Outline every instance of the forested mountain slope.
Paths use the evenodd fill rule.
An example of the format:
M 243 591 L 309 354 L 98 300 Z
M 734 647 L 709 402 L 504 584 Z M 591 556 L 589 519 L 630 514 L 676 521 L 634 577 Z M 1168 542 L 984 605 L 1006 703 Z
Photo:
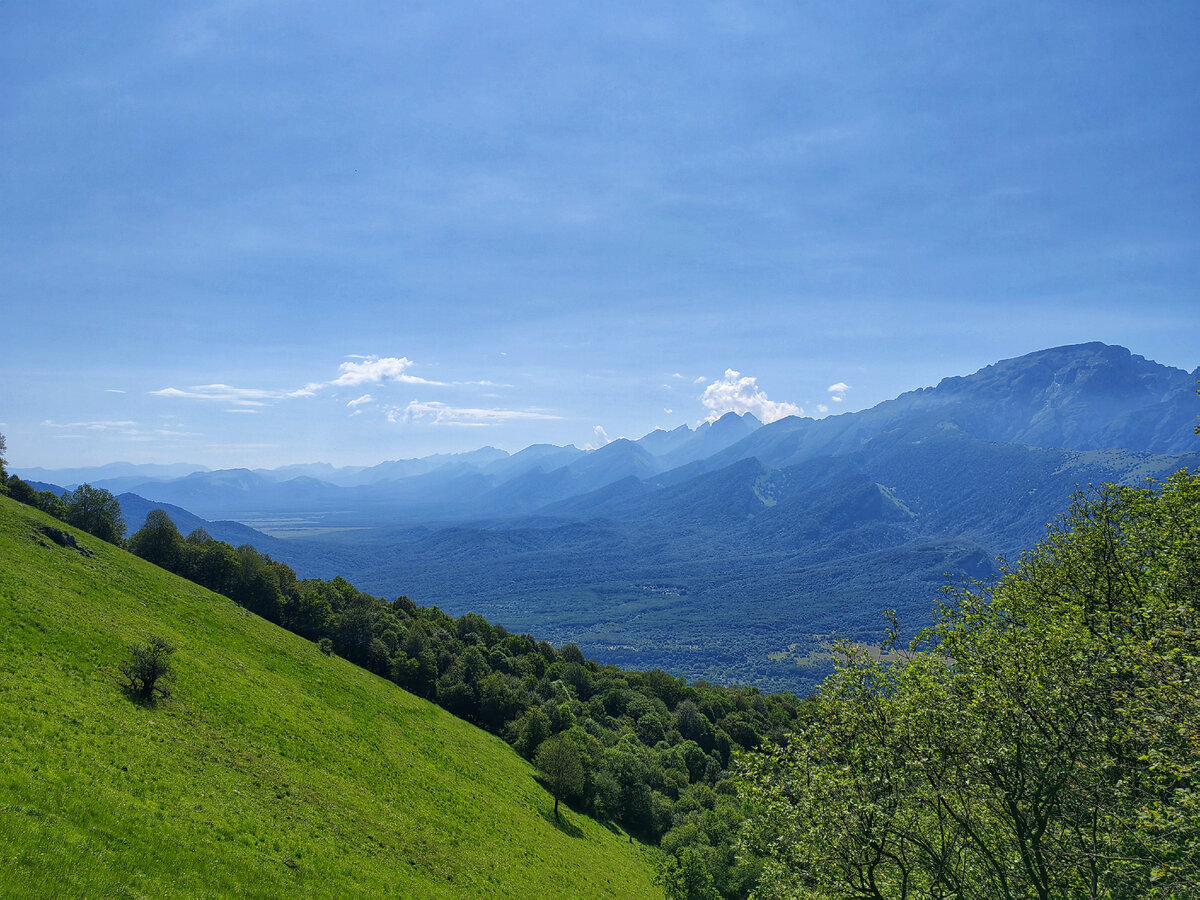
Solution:
M 514 630 L 533 630 L 555 641 L 574 640 L 591 656 L 633 667 L 663 666 L 691 678 L 759 684 L 762 688 L 807 691 L 828 669 L 819 651 L 832 633 L 873 642 L 882 628 L 881 610 L 894 607 L 913 628 L 927 623 L 945 583 L 993 575 L 998 556 L 1014 557 L 1036 541 L 1078 488 L 1111 481 L 1134 485 L 1200 465 L 1200 453 L 1165 456 L 1122 450 L 1075 451 L 982 441 L 951 427 L 926 435 L 882 434 L 854 453 L 774 467 L 752 458 L 664 487 L 629 479 L 551 507 L 547 518 L 433 529 L 382 529 L 293 544 L 294 564 L 328 577 L 335 568 L 365 589 L 386 594 L 400 591 L 458 613 L 470 607 Z

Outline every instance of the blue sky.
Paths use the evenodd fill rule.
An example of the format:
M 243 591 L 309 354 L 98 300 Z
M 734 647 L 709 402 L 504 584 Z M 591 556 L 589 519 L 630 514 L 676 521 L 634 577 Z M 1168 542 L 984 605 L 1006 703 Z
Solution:
M 1191 2 L 1129 3 L 337 3 L 262 2 L 89 4 L 44 2 L 0 4 L 0 304 L 0 421 L 13 467 L 185 461 L 222 468 L 322 461 L 357 464 L 493 445 L 514 451 L 535 442 L 586 444 L 699 421 L 729 409 L 819 415 L 863 408 L 907 390 L 1043 347 L 1098 339 L 1191 371 L 1200 361 L 1200 5 Z

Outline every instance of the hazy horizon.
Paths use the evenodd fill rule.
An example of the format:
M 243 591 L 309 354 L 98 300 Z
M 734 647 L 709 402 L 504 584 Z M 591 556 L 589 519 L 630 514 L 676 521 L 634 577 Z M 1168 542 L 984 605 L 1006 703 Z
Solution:
M 466 450 L 434 453 L 425 456 L 379 460 L 374 463 L 339 465 L 323 460 L 308 460 L 281 464 L 277 466 L 228 466 L 225 470 L 241 469 L 271 471 L 282 469 L 318 466 L 329 466 L 336 470 L 364 469 L 390 462 L 418 459 L 465 456 L 491 450 L 512 456 L 532 447 L 541 446 L 554 446 L 569 450 L 575 444 L 555 445 L 536 441 L 515 450 L 507 450 L 486 444 Z M 37 465 L 8 467 L 16 474 L 35 471 L 60 472 L 113 468 L 125 466 L 144 468 L 180 469 L 185 468 L 195 472 L 220 470 L 206 465 L 179 460 L 163 460 L 154 462 L 136 463 L 126 460 L 112 460 L 107 462 L 93 465 L 50 467 Z M 658 431 L 668 431 L 657 427 L 644 435 L 610 438 L 603 446 L 622 439 L 636 442 Z M 708 422 L 701 422 L 694 427 L 686 424 L 676 427 L 685 428 L 694 433 Z M 590 452 L 601 448 L 597 446 L 575 447 L 583 452 Z M 730 411 L 722 415 L 753 415 L 753 413 Z

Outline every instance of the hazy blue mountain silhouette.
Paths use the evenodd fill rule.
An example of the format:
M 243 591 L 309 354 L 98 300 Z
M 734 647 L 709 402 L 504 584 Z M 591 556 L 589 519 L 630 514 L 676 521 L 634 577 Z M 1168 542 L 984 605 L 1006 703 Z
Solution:
M 866 410 L 820 419 L 787 418 L 768 424 L 731 414 L 711 423 L 611 443 L 591 452 L 539 444 L 511 456 L 496 449 L 385 464 L 367 470 L 322 472 L 341 484 L 311 477 L 317 468 L 275 472 L 198 472 L 177 480 L 146 482 L 144 495 L 217 519 L 234 509 L 307 516 L 320 523 L 370 526 L 312 539 L 274 541 L 267 550 L 305 575 L 345 576 L 364 589 L 387 597 L 403 593 L 456 614 L 474 609 L 514 630 L 578 642 L 588 653 L 633 667 L 662 666 L 695 677 L 804 688 L 822 673 L 818 650 L 831 633 L 872 640 L 882 629 L 881 609 L 896 608 L 912 626 L 926 622 L 945 582 L 993 574 L 1000 556 L 1013 557 L 1036 542 L 1078 489 L 1107 481 L 1135 484 L 1198 465 L 1196 373 L 1163 366 L 1118 347 L 1089 343 L 1038 351 L 907 393 Z
M 867 410 L 816 420 L 787 418 L 760 429 L 707 461 L 711 469 L 751 456 L 774 465 L 788 465 L 813 456 L 852 453 L 873 438 L 898 429 L 907 434 L 929 433 L 954 427 L 969 436 L 988 441 L 1077 450 L 1120 448 L 1161 454 L 1183 452 L 1196 447 L 1191 429 L 1182 426 L 1196 418 L 1196 383 L 1200 370 L 1190 373 L 1137 357 L 1122 347 L 1091 343 L 1049 349 L 996 363 L 973 374 L 943 379 L 937 386 L 908 392 Z

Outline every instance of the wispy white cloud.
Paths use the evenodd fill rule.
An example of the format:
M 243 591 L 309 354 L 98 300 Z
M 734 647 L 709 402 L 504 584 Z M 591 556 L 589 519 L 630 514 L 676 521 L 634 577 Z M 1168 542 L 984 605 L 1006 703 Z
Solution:
M 434 386 L 446 386 L 446 382 L 432 380 L 413 375 L 407 371 L 415 364 L 406 357 L 387 357 L 352 355 L 338 367 L 339 374 L 330 381 L 312 381 L 295 390 L 279 390 L 235 387 L 227 384 L 214 384 L 194 386 L 184 389 L 168 387 L 148 392 L 154 396 L 178 399 L 232 403 L 239 407 L 262 407 L 285 399 L 310 398 L 329 388 L 348 387 L 389 382 Z M 458 385 L 501 386 L 489 381 L 454 382 Z M 360 399 L 356 403 L 368 402 Z
M 183 390 L 171 387 L 149 392 L 152 396 L 222 402 L 244 407 L 253 406 L 263 406 L 270 402 L 289 396 L 294 396 L 294 392 L 239 388 L 223 384 L 213 384 L 196 386 Z
M 195 437 L 197 433 L 181 430 L 182 425 L 171 428 L 146 428 L 136 421 L 122 420 L 100 420 L 60 423 L 45 419 L 40 425 L 61 432 L 55 436 L 66 438 L 94 437 L 100 434 L 136 441 L 144 441 L 165 438 Z
M 363 411 L 361 407 L 368 404 L 372 403 L 374 399 L 371 394 L 367 393 L 349 402 L 345 405 L 353 410 L 352 416 L 360 415 Z
M 843 402 L 846 394 L 852 387 L 842 381 L 828 386 L 827 391 L 830 393 L 832 402 Z
M 482 426 L 493 425 L 516 420 L 559 420 L 560 416 L 538 411 L 453 407 L 438 401 L 421 401 L 413 400 L 405 407 L 387 407 L 387 417 L 389 421 L 406 423 L 425 422 L 441 425 L 470 426 Z
M 82 429 L 94 431 L 106 431 L 127 432 L 138 428 L 138 423 L 133 421 L 114 421 L 108 420 L 75 422 L 69 423 L 57 423 L 51 420 L 44 420 L 41 426 L 58 429 Z
M 754 376 L 745 376 L 733 369 L 727 369 L 722 377 L 707 386 L 701 398 L 703 405 L 712 411 L 707 420 L 714 421 L 730 411 L 740 414 L 750 412 L 765 424 L 788 416 L 803 415 L 803 410 L 793 403 L 773 401 L 758 387 Z
M 280 445 L 272 443 L 210 443 L 205 446 L 205 449 L 217 453 L 228 453 L 237 454 L 246 451 L 269 449 L 275 449 Z
M 108 393 L 121 394 L 125 394 L 126 392 L 125 390 L 115 389 L 107 389 L 104 391 Z
M 606 430 L 600 425 L 595 425 L 593 431 L 593 440 L 587 444 L 585 444 L 583 449 L 588 450 L 594 450 L 604 446 L 611 442 L 611 438 L 607 435 Z

